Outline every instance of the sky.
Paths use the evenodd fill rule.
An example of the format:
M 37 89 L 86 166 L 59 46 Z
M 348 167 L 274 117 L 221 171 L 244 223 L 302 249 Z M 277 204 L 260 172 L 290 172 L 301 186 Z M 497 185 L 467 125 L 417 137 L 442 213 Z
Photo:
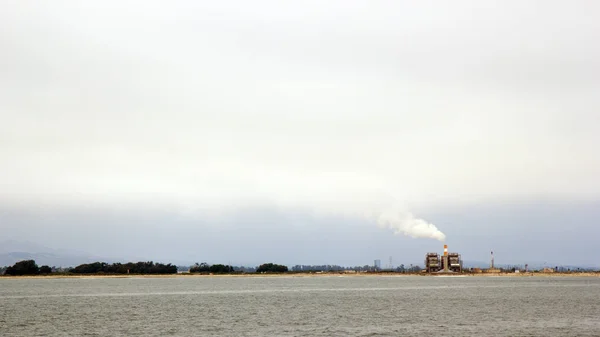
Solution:
M 600 22 L 596 19 L 600 4 L 592 1 L 504 1 L 499 3 L 475 1 L 315 1 L 287 2 L 259 1 L 150 1 L 54 2 L 4 1 L 0 6 L 0 235 L 6 239 L 27 241 L 111 257 L 236 264 L 280 263 L 365 265 L 377 260 L 421 264 L 426 251 L 442 251 L 443 242 L 470 261 L 487 261 L 493 249 L 498 263 L 599 264 L 593 252 L 600 236 L 600 157 L 597 153 L 600 100 Z

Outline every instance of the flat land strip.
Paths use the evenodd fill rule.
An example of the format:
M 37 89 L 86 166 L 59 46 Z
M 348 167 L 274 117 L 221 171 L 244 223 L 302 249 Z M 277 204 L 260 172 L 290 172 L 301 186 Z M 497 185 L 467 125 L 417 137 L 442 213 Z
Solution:
M 600 272 L 592 272 L 562 273 L 558 272 L 552 273 L 533 272 L 523 273 L 468 273 L 446 274 L 440 275 L 424 273 L 350 273 L 324 272 L 322 273 L 292 273 L 270 274 L 256 274 L 252 273 L 242 274 L 193 274 L 189 273 L 167 274 L 91 274 L 82 275 L 78 274 L 69 275 L 67 274 L 53 275 L 0 276 L 0 279 L 45 279 L 68 278 L 172 278 L 195 277 L 279 277 L 326 277 L 330 276 L 347 277 L 445 277 L 600 277 Z

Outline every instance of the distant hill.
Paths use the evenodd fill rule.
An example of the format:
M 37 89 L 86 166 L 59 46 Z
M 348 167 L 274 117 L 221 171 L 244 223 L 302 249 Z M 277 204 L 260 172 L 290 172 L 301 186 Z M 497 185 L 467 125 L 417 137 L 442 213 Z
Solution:
M 0 266 L 9 266 L 19 261 L 33 259 L 39 265 L 45 265 L 61 267 L 65 267 L 76 266 L 80 264 L 98 261 L 111 262 L 121 262 L 114 259 L 109 259 L 82 252 L 58 249 L 54 249 L 30 242 L 23 241 L 7 240 L 0 243 Z

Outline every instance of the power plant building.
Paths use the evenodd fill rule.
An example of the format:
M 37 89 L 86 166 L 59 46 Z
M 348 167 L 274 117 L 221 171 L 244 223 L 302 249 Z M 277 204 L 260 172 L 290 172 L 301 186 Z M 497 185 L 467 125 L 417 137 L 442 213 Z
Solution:
M 441 264 L 440 257 L 438 253 L 428 253 L 426 254 L 425 263 L 425 270 L 429 273 L 434 272 L 438 272 L 441 268 Z
M 425 268 L 426 272 L 430 273 L 441 272 L 462 272 L 462 260 L 460 254 L 456 253 L 448 253 L 448 249 L 447 245 L 444 245 L 444 254 L 440 259 L 440 255 L 436 253 L 427 253 L 425 259 Z

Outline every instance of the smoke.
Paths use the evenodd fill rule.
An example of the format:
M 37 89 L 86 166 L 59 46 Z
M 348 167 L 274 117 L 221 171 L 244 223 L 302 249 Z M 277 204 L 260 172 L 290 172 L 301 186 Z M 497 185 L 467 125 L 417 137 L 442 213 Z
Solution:
M 378 216 L 377 223 L 382 227 L 393 229 L 394 234 L 401 234 L 415 238 L 432 238 L 444 242 L 447 236 L 439 230 L 436 226 L 422 219 L 414 217 L 414 215 L 409 212 L 393 211 L 385 211 Z

